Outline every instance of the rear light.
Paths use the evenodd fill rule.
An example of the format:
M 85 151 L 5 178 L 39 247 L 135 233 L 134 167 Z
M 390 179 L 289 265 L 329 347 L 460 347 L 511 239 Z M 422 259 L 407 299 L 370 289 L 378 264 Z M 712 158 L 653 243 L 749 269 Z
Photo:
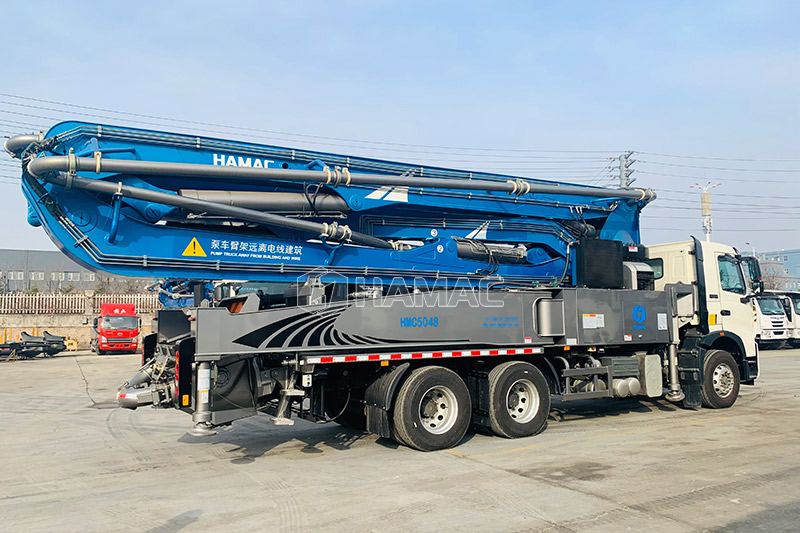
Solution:
M 175 380 L 176 382 L 180 382 L 180 354 L 179 350 L 175 350 Z

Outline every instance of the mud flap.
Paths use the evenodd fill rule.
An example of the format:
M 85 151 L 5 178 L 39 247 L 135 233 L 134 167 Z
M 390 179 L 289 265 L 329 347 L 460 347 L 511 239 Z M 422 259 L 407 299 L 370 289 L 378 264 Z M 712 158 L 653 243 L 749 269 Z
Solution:
M 194 409 L 194 368 L 195 340 L 194 338 L 183 339 L 178 345 L 175 354 L 175 375 L 176 387 L 174 401 L 175 407 L 188 413 L 193 413 Z
M 700 344 L 702 337 L 698 335 L 689 335 L 685 338 L 681 347 L 678 352 L 678 371 L 680 384 L 685 396 L 683 403 L 683 408 L 694 409 L 699 409 L 702 405 L 703 368 L 705 355 L 705 351 Z
M 472 416 L 473 426 L 484 432 L 491 432 L 491 427 L 489 413 L 490 404 L 488 372 L 482 369 L 472 371 L 468 377 L 467 382 L 472 402 Z
M 143 366 L 150 360 L 154 357 L 157 345 L 157 341 L 158 337 L 157 333 L 151 333 L 144 336 L 142 340 L 142 352 L 141 365 Z
M 389 415 L 394 394 L 403 376 L 410 367 L 410 363 L 404 363 L 379 376 L 366 388 L 365 395 L 366 429 L 370 432 L 386 438 L 392 438 L 392 430 Z

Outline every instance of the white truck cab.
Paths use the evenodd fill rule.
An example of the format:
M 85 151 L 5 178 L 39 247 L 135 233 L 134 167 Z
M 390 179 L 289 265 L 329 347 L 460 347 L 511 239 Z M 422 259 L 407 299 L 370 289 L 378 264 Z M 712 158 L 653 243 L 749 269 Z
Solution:
M 673 313 L 677 328 L 681 333 L 682 345 L 686 345 L 688 339 L 698 338 L 699 347 L 708 353 L 714 350 L 723 350 L 733 355 L 738 364 L 742 383 L 752 383 L 758 375 L 758 346 L 756 341 L 757 327 L 755 308 L 756 295 L 761 292 L 760 270 L 756 259 L 740 256 L 735 248 L 724 244 L 694 240 L 647 246 L 647 263 L 653 268 L 655 277 L 655 289 L 670 291 L 677 287 L 691 286 L 691 297 L 678 298 Z
M 789 340 L 789 322 L 783 300 L 778 294 L 766 293 L 755 298 L 756 304 L 757 328 L 756 339 L 760 347 L 767 349 L 774 349 L 782 347 Z

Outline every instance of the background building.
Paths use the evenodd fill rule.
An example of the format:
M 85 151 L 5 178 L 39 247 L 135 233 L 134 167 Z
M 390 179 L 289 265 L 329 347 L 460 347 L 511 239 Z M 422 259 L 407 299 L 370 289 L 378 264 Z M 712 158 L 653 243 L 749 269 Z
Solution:
M 762 267 L 762 272 L 767 288 L 775 289 L 800 290 L 800 249 L 789 249 L 787 250 L 760 252 L 757 255 Z
M 0 249 L 0 292 L 69 293 L 90 290 L 100 293 L 133 293 L 144 292 L 147 285 L 154 281 L 149 278 L 135 278 L 115 276 L 95 272 L 82 267 L 60 252 L 50 251 Z

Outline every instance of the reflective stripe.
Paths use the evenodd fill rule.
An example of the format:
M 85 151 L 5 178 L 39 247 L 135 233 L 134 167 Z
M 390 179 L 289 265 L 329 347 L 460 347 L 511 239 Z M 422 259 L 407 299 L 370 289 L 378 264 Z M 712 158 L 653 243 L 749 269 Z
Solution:
M 518 347 L 516 348 L 475 350 L 467 351 L 447 351 L 425 352 L 372 354 L 344 355 L 322 356 L 307 356 L 302 359 L 305 364 L 319 364 L 394 360 L 463 357 L 515 355 L 530 355 L 543 353 L 543 347 Z

